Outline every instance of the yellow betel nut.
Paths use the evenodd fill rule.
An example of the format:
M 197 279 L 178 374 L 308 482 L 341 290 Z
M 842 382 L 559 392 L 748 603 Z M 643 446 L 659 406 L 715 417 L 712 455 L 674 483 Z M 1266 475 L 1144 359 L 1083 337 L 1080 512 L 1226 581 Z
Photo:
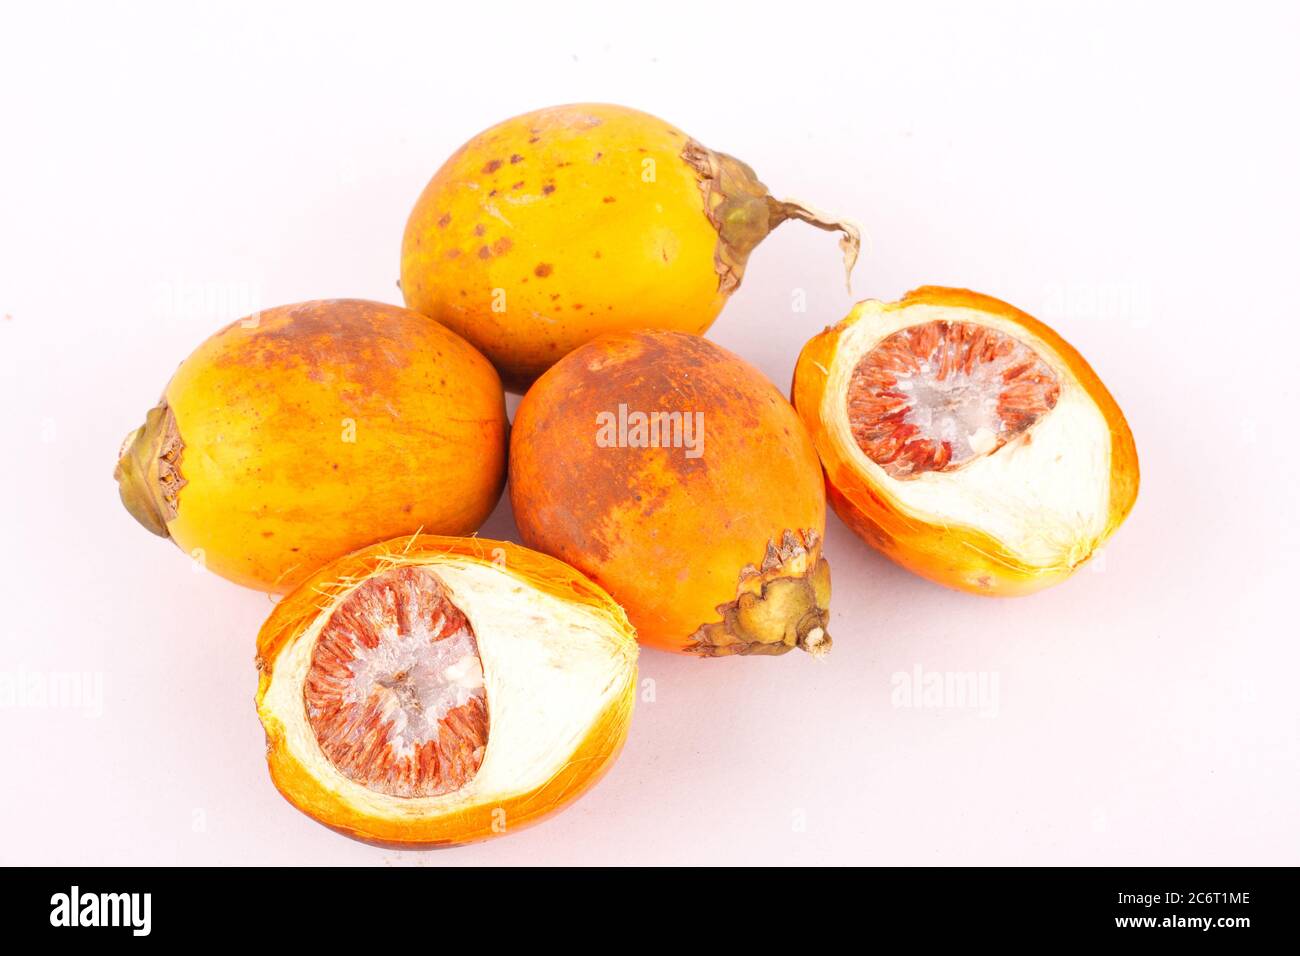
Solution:
M 492 366 L 466 342 L 425 316 L 394 306 L 358 300 L 326 300 L 270 309 L 233 323 L 204 342 L 178 369 L 144 425 L 127 437 L 115 474 L 125 506 L 148 531 L 167 537 L 210 570 L 240 584 L 272 592 L 288 592 L 321 565 L 359 547 L 416 530 L 462 536 L 477 530 L 496 504 L 504 483 L 507 424 L 502 386 Z
M 423 191 L 407 223 L 402 246 L 401 285 L 407 305 L 442 322 L 476 346 L 495 364 L 507 386 L 520 391 L 571 350 L 605 332 L 649 328 L 701 333 L 710 326 L 740 281 L 750 252 L 772 229 L 790 218 L 842 233 L 847 268 L 857 256 L 858 233 L 853 224 L 823 217 L 804 206 L 774 199 L 747 164 L 706 148 L 680 130 L 649 114 L 615 105 L 579 104 L 539 110 L 510 119 L 475 136 L 446 161 Z

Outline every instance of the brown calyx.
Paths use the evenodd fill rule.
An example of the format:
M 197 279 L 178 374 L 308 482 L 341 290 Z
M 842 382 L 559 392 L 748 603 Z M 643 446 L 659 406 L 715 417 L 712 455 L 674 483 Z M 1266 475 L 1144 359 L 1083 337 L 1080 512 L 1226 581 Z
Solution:
M 698 627 L 687 650 L 706 658 L 739 655 L 779 655 L 798 647 L 820 658 L 830 651 L 832 643 L 828 630 L 831 586 L 828 562 L 821 556 L 817 531 L 810 529 L 802 532 L 784 531 L 780 544 L 770 540 L 761 565 L 748 565 L 740 571 L 736 599 L 717 608 L 722 620 Z
M 851 273 L 859 254 L 861 242 L 860 230 L 855 223 L 826 216 L 799 202 L 775 200 L 747 164 L 729 155 L 710 150 L 694 140 L 689 140 L 682 149 L 681 157 L 696 173 L 703 196 L 705 212 L 720 237 L 715 252 L 715 267 L 719 276 L 719 290 L 727 295 L 740 285 L 749 254 L 771 231 L 787 220 L 798 219 L 825 231 L 839 232 L 847 285 L 851 286 Z
M 178 494 L 186 483 L 180 469 L 184 445 L 172 410 L 164 401 L 147 413 L 145 424 L 128 435 L 123 444 L 114 473 L 122 502 L 133 517 L 150 532 L 168 538 L 167 523 L 178 515 Z

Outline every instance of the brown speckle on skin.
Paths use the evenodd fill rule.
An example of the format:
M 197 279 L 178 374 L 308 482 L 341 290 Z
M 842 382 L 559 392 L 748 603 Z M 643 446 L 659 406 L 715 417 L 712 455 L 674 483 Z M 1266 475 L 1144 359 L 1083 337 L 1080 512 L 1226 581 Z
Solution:
M 542 192 L 544 195 L 548 195 L 554 192 L 556 188 L 554 184 L 548 184 L 543 187 Z
M 540 141 L 540 136 L 533 136 L 528 140 L 529 144 L 534 144 Z
M 511 164 L 516 164 L 522 161 L 523 157 L 518 154 L 512 154 L 509 160 Z
M 486 245 L 479 247 L 478 256 L 481 259 L 487 259 L 491 257 L 491 251 Z
M 602 253 L 600 250 L 596 250 L 593 255 L 593 258 L 598 259 L 602 259 Z
M 489 174 L 493 173 L 503 165 L 502 161 L 498 159 L 493 159 L 486 164 L 482 169 L 482 173 Z
M 534 274 L 539 277 L 544 278 L 552 274 L 553 268 L 550 263 L 538 263 L 534 270 Z
M 494 189 L 489 192 L 489 197 L 494 197 L 498 194 L 498 190 Z
M 461 250 L 457 248 L 453 248 L 446 252 L 446 258 L 451 259 L 457 258 L 461 254 Z
M 755 373 L 752 380 L 706 340 L 696 344 L 694 337 L 668 338 L 666 333 L 624 333 L 606 347 L 584 346 L 579 357 L 570 360 L 552 375 L 565 395 L 561 416 L 561 403 L 534 399 L 531 414 L 515 419 L 521 434 L 564 433 L 564 421 L 585 423 L 607 408 L 610 394 L 655 409 L 695 408 L 726 409 L 757 398 L 772 386 Z M 640 452 L 612 452 L 595 446 L 586 433 L 566 447 L 574 453 L 561 462 L 541 456 L 527 467 L 538 479 L 531 484 L 549 501 L 564 501 L 564 508 L 521 509 L 515 513 L 525 537 L 539 530 L 538 513 L 546 511 L 546 540 L 557 543 L 560 551 L 586 555 L 599 562 L 607 561 L 618 549 L 625 530 L 619 517 L 635 494 L 643 496 L 636 506 L 647 514 L 663 509 L 669 487 L 688 482 L 703 488 L 704 459 L 688 459 L 680 454 L 661 456 L 666 473 L 662 482 L 630 480 L 629 466 Z M 715 377 L 704 373 L 715 369 L 722 374 Z M 683 390 L 683 372 L 690 380 Z
M 603 152 L 599 151 L 595 153 L 594 160 L 599 161 L 603 156 Z
M 261 311 L 258 327 L 250 331 L 237 319 L 217 334 L 238 337 L 239 347 L 226 349 L 216 362 L 219 367 L 247 366 L 262 369 L 285 366 L 300 369 L 327 369 L 337 375 L 337 381 L 357 382 L 366 395 L 386 387 L 390 374 L 409 364 L 403 343 L 409 334 L 414 313 L 397 307 L 356 299 L 334 299 L 308 302 Z
M 474 235 L 480 237 L 484 235 L 486 231 L 486 227 L 481 223 L 474 226 Z
M 605 196 L 602 201 L 607 204 L 616 202 L 616 197 L 612 196 Z
M 506 237 L 501 237 L 494 242 L 492 246 L 493 253 L 497 255 L 502 255 L 508 252 L 512 247 L 513 241 Z
M 446 213 L 437 221 L 437 225 L 441 228 L 445 228 L 451 221 L 451 217 L 450 213 Z
M 520 181 L 512 184 L 511 189 L 516 190 L 521 189 L 524 185 L 524 181 Z

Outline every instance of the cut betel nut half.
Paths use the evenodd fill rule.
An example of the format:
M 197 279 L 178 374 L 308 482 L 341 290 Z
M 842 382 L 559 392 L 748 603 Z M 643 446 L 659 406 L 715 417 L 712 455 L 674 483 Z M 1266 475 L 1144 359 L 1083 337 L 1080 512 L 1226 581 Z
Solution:
M 548 815 L 584 792 L 614 760 L 625 738 L 635 695 L 637 646 L 634 632 L 621 608 L 604 592 L 566 564 L 516 545 L 482 539 L 415 536 L 366 548 L 326 566 L 278 605 L 259 635 L 257 709 L 266 733 L 269 768 L 275 784 L 291 803 L 320 822 L 361 840 L 392 845 L 451 845 L 506 833 Z
M 796 367 L 792 401 L 812 434 L 826 472 L 828 495 L 834 509 L 862 538 L 907 568 L 940 583 L 971 592 L 995 595 L 1027 593 L 1063 579 L 1094 553 L 1131 511 L 1138 488 L 1138 462 L 1132 434 L 1117 404 L 1082 356 L 1043 323 L 999 300 L 964 290 L 924 287 L 893 303 L 861 301 L 842 322 L 807 343 Z

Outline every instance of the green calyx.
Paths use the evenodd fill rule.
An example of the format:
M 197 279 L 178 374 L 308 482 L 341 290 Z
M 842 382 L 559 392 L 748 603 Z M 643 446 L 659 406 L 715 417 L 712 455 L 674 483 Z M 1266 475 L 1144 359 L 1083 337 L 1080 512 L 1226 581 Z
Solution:
M 824 215 L 799 202 L 776 200 L 748 165 L 732 156 L 710 150 L 691 139 L 683 149 L 681 157 L 696 174 L 703 197 L 705 213 L 718 233 L 718 244 L 715 250 L 715 267 L 719 277 L 719 290 L 727 295 L 740 285 L 749 254 L 771 231 L 787 220 L 796 219 L 823 230 L 841 233 L 840 246 L 843 256 L 847 285 L 860 251 L 861 233 L 857 224 Z
M 816 532 L 806 532 L 807 546 L 787 530 L 780 545 L 770 544 L 761 569 L 749 567 L 742 571 L 738 597 L 733 601 L 718 607 L 721 621 L 702 625 L 693 635 L 689 651 L 703 657 L 759 655 L 781 655 L 797 647 L 819 658 L 829 652 L 833 642 L 828 632 L 831 586 L 829 566 L 816 547 Z
M 169 537 L 167 525 L 178 513 L 177 494 L 186 483 L 179 470 L 181 454 L 184 448 L 171 410 L 165 402 L 148 411 L 144 424 L 129 434 L 124 442 L 114 473 L 122 502 L 128 511 L 142 526 L 155 535 Z

